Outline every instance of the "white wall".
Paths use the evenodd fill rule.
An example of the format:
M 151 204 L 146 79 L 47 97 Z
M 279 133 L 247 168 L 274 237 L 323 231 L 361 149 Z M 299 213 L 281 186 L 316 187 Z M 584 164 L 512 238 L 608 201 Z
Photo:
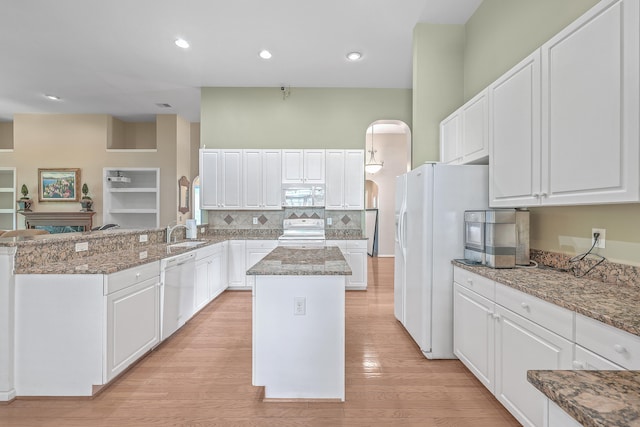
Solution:
M 394 236 L 395 228 L 394 224 L 395 208 L 395 187 L 396 177 L 407 172 L 410 164 L 410 155 L 409 142 L 411 137 L 409 133 L 392 133 L 380 134 L 376 131 L 374 138 L 374 147 L 377 151 L 376 160 L 385 162 L 382 170 L 375 174 L 366 174 L 366 179 L 374 182 L 378 185 L 379 233 L 378 256 L 394 256 Z M 371 136 L 367 134 L 367 151 L 371 146 Z M 367 161 L 370 153 L 367 152 L 367 157 Z

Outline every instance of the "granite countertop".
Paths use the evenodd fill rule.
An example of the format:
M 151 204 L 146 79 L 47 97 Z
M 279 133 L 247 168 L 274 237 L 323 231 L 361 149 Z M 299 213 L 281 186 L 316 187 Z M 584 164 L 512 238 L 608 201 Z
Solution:
M 528 371 L 527 378 L 534 386 L 584 426 L 591 427 L 617 426 L 622 427 L 640 426 L 640 371 L 567 371 L 559 370 L 555 371 L 541 370 L 539 371 Z
M 621 285 L 614 285 L 594 280 L 576 277 L 571 273 L 542 268 L 493 269 L 483 266 L 470 266 L 454 261 L 454 265 L 544 300 L 623 330 L 640 337 L 640 287 Z
M 246 272 L 249 275 L 350 275 L 353 274 L 339 248 L 334 246 L 312 247 L 279 246 Z

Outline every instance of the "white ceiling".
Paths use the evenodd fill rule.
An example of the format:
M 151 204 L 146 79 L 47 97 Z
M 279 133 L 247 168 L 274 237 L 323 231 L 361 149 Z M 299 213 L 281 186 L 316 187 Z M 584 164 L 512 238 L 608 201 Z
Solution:
M 110 114 L 125 120 L 149 121 L 157 114 L 178 114 L 193 122 L 200 121 L 200 86 L 252 86 L 408 88 L 412 87 L 412 31 L 417 22 L 444 23 L 465 23 L 483 0 L 66 0 L 9 0 L 3 2 L 0 17 L 0 121 L 12 120 L 14 113 L 91 113 Z M 353 49 L 363 53 L 362 61 L 349 63 L 344 56 Z M 186 51 L 176 47 L 173 41 L 182 36 L 192 44 Z M 265 47 L 274 54 L 270 61 L 261 60 L 256 54 Z M 49 101 L 44 93 L 60 96 L 61 101 Z M 172 108 L 158 108 L 156 103 L 168 103 Z

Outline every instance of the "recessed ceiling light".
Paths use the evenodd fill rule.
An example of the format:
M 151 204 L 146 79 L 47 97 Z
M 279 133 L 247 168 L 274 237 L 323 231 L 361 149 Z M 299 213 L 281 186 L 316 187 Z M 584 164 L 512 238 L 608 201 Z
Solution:
M 349 52 L 346 56 L 348 60 L 353 61 L 357 61 L 361 59 L 362 58 L 362 54 L 360 52 L 354 51 L 353 52 Z
M 62 99 L 59 97 L 54 95 L 48 94 L 43 95 L 48 99 L 50 100 L 54 100 L 56 101 Z
M 174 43 L 179 47 L 185 49 L 189 48 L 190 46 L 189 42 L 184 39 L 180 38 L 177 38 Z
M 261 50 L 259 53 L 259 57 L 263 59 L 271 59 L 272 57 L 272 55 L 270 51 L 266 50 Z

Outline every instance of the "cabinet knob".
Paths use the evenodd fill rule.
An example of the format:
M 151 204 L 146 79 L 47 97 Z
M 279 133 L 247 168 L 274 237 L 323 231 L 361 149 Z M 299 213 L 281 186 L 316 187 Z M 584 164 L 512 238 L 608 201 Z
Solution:
M 530 309 L 529 308 L 529 304 L 525 302 L 522 302 L 521 305 L 522 308 L 526 310 Z
M 469 285 L 473 285 L 473 281 L 470 277 L 469 279 L 468 277 L 467 282 Z
M 136 273 L 136 278 L 139 278 L 140 277 L 140 273 L 138 273 L 140 272 Z
M 501 320 L 500 319 L 500 315 L 495 313 L 491 316 L 497 321 Z
M 534 198 L 538 198 L 541 196 L 537 193 L 533 193 L 532 195 Z
M 547 197 L 547 193 L 544 193 L 544 192 L 540 194 L 540 197 Z
M 616 352 L 621 354 L 626 352 L 626 348 L 624 346 L 617 344 L 615 344 L 614 347 L 613 347 Z
M 489 312 L 488 310 L 487 315 L 492 317 L 496 314 L 494 312 L 490 311 Z

